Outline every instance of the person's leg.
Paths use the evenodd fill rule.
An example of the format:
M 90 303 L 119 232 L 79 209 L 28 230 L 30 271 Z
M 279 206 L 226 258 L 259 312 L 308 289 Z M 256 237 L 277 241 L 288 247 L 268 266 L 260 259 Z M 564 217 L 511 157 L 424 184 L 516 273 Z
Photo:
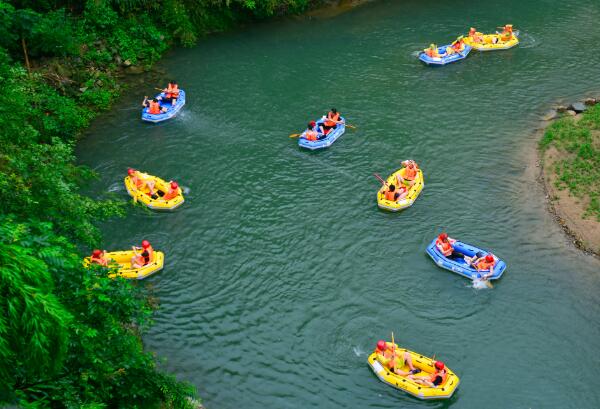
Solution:
M 413 370 L 416 368 L 414 368 L 411 356 L 408 352 L 404 352 L 404 359 L 406 363 L 412 371 Z

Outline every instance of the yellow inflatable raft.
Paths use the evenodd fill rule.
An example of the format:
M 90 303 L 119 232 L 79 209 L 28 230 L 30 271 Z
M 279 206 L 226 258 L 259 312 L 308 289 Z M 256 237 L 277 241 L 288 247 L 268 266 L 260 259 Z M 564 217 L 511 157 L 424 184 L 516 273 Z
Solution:
M 172 210 L 184 203 L 184 198 L 180 186 L 178 189 L 178 195 L 174 198 L 169 200 L 165 200 L 162 198 L 169 190 L 169 183 L 160 178 L 142 173 L 144 179 L 155 181 L 155 190 L 157 193 L 153 199 L 149 194 L 149 190 L 145 185 L 142 190 L 138 190 L 132 181 L 130 176 L 125 177 L 124 181 L 128 194 L 151 209 L 156 210 Z
M 154 251 L 154 260 L 148 264 L 140 268 L 131 268 L 131 260 L 135 253 L 131 250 L 129 251 L 122 251 L 108 252 L 105 254 L 106 258 L 110 260 L 109 265 L 113 262 L 117 263 L 120 266 L 117 274 L 110 274 L 109 277 L 113 278 L 119 276 L 130 279 L 143 279 L 163 269 L 164 261 L 164 253 L 160 251 Z M 87 266 L 90 264 L 90 257 L 86 257 L 84 260 L 84 265 Z
M 484 34 L 477 32 L 476 35 L 482 37 L 483 41 L 481 42 L 477 42 L 473 41 L 472 37 L 466 36 L 465 35 L 464 40 L 465 44 L 470 45 L 474 49 L 478 51 L 487 51 L 504 50 L 512 48 L 519 44 L 518 36 L 513 33 L 509 41 L 501 41 L 501 35 L 497 34 Z M 494 43 L 494 39 L 498 39 L 496 43 Z
M 412 395 L 419 399 L 447 399 L 451 397 L 457 388 L 460 382 L 459 377 L 452 371 L 446 367 L 447 377 L 444 383 L 435 387 L 431 387 L 420 384 L 406 377 L 398 375 L 392 372 L 382 363 L 375 352 L 368 357 L 368 364 L 381 381 L 389 385 Z M 435 360 L 406 349 L 400 348 L 396 344 L 396 354 L 402 354 L 407 351 L 411 356 L 414 367 L 422 371 L 414 375 L 416 377 L 426 377 L 436 372 L 434 366 Z M 407 373 L 411 369 L 406 365 L 402 368 L 397 368 Z M 387 346 L 391 348 L 393 343 L 387 342 Z
M 384 186 L 377 192 L 377 202 L 379 208 L 394 212 L 399 211 L 411 206 L 418 197 L 424 186 L 424 180 L 422 171 L 419 167 L 414 185 L 410 186 L 406 197 L 397 201 L 392 201 L 385 199 L 386 186 Z M 393 184 L 397 186 L 398 184 L 396 175 L 400 174 L 403 178 L 405 173 L 405 168 L 401 168 L 388 177 L 387 180 L 388 185 Z

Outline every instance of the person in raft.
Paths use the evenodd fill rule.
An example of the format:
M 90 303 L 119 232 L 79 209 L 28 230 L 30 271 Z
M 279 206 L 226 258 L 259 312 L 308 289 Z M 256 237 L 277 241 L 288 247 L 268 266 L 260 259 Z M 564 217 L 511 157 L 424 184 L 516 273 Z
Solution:
M 429 48 L 425 49 L 424 48 L 424 52 L 428 57 L 433 58 L 439 58 L 440 56 L 438 49 L 438 47 L 434 44 L 430 44 Z
M 176 81 L 171 81 L 170 83 L 169 81 L 167 88 L 163 89 L 164 97 L 160 97 L 163 102 L 167 102 L 171 103 L 172 106 L 175 105 L 179 96 L 179 89 Z
M 454 244 L 457 240 L 450 238 L 445 232 L 441 232 L 436 240 L 436 246 L 439 251 L 446 257 L 454 257 L 456 258 L 461 257 L 465 257 L 464 254 L 457 252 L 454 248 Z
M 390 184 L 384 192 L 384 195 L 385 199 L 390 201 L 397 202 L 403 199 L 407 196 L 408 192 L 408 191 L 407 187 L 403 185 L 399 185 L 399 187 L 396 191 L 396 188 L 394 184 Z M 385 185 L 387 186 L 387 182 Z
M 400 163 L 405 169 L 403 178 L 398 172 L 396 175 L 398 185 L 403 185 L 410 186 L 414 185 L 416 177 L 418 173 L 418 166 L 415 161 L 411 160 L 407 160 Z
M 147 240 L 142 240 L 142 247 L 131 246 L 134 253 L 134 255 L 131 260 L 131 268 L 141 268 L 148 264 L 154 260 L 154 252 L 152 247 Z
M 171 181 L 169 185 L 169 190 L 162 196 L 161 200 L 167 201 L 171 200 L 175 198 L 179 195 L 179 187 L 177 182 Z
M 481 252 L 472 257 L 465 256 L 464 258 L 467 263 L 473 267 L 479 272 L 483 272 L 487 271 L 489 273 L 482 275 L 483 281 L 490 277 L 494 274 L 494 267 L 496 263 L 496 258 L 490 253 L 484 256 Z
M 500 37 L 494 37 L 493 39 L 493 43 L 498 43 L 507 42 L 511 40 L 513 36 L 513 28 L 512 24 L 506 24 L 503 28 L 503 29 L 502 33 L 496 32 L 499 36 Z
M 128 169 L 128 174 L 130 178 L 136 189 L 141 191 L 145 187 L 149 189 L 148 195 L 152 197 L 156 196 L 154 189 L 155 187 L 155 183 L 153 180 L 147 179 L 148 175 L 131 168 Z
M 142 105 L 147 108 L 147 112 L 148 114 L 157 115 L 167 111 L 167 109 L 163 107 L 161 107 L 159 100 L 156 98 L 151 99 L 153 100 L 148 100 L 148 96 L 145 96 Z
M 301 137 L 309 141 L 317 141 L 319 138 L 319 134 L 315 129 L 316 125 L 316 121 L 310 121 L 307 126 L 307 129 L 306 129 Z
M 443 384 L 447 378 L 447 372 L 445 368 L 445 364 L 439 360 L 434 363 L 435 372 L 427 377 L 409 375 L 408 378 L 412 380 L 417 383 L 430 387 L 436 387 Z
M 93 264 L 97 264 L 103 266 L 107 266 L 109 261 L 107 257 L 106 256 L 106 250 L 102 250 L 96 249 L 95 250 L 94 249 L 90 258 L 90 262 Z
M 339 123 L 344 123 L 340 119 L 341 117 L 339 113 L 336 108 L 331 108 L 331 111 L 327 115 L 322 117 L 324 121 L 322 125 L 320 126 L 320 130 L 323 135 L 327 135 L 331 129 L 335 129 Z
M 388 347 L 386 342 L 380 339 L 377 343 L 375 351 L 377 355 L 377 360 L 384 365 L 388 367 L 389 370 L 398 375 L 405 376 L 420 372 L 419 369 L 414 368 L 411 356 L 408 352 L 397 354 L 394 347 Z M 401 369 L 406 363 L 411 371 L 407 372 L 402 371 Z
M 471 40 L 476 43 L 482 43 L 483 41 L 483 37 L 481 33 L 477 32 L 475 28 L 473 27 L 471 27 L 468 35 Z

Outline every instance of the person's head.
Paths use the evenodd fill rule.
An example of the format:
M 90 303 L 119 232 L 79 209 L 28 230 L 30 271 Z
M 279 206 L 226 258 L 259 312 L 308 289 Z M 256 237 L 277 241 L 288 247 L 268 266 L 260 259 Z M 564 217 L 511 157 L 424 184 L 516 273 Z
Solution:
M 490 263 L 494 261 L 494 257 L 490 254 L 489 254 L 485 256 L 485 261 L 489 263 Z
M 382 352 L 384 352 L 386 348 L 386 342 L 383 340 L 379 340 L 377 343 L 377 349 Z
M 471 27 L 469 31 L 470 34 L 474 34 L 476 33 L 476 29 L 473 27 Z
M 128 175 L 130 176 L 134 176 L 136 171 L 136 170 L 132 168 L 128 168 Z
M 92 256 L 96 258 L 100 257 L 102 255 L 102 251 L 98 249 L 94 249 L 92 253 Z
M 337 109 L 335 108 L 331 108 L 331 112 L 334 114 L 338 113 L 337 112 Z
M 444 370 L 445 366 L 445 364 L 444 363 L 440 361 L 436 361 L 434 365 L 436 369 L 437 370 L 439 371 Z
M 150 245 L 149 241 L 145 240 L 143 240 L 142 243 L 142 248 L 146 249 L 150 247 Z
M 177 182 L 172 181 L 170 184 L 171 189 L 173 190 L 177 190 L 179 187 Z
M 389 190 L 390 192 L 394 192 L 395 190 L 395 186 L 394 184 L 390 184 L 389 186 Z
M 443 232 L 440 234 L 439 234 L 438 238 L 442 241 L 446 241 L 448 240 L 448 236 L 447 233 Z
M 308 129 L 313 130 L 316 125 L 316 122 L 314 121 L 310 121 L 308 124 Z
M 413 162 L 409 162 L 408 164 L 408 168 L 412 169 L 414 168 L 414 164 Z
M 153 100 L 152 101 L 156 103 L 158 103 L 158 99 L 157 98 L 153 98 Z
M 436 45 L 432 43 L 429 48 L 433 50 L 436 48 Z

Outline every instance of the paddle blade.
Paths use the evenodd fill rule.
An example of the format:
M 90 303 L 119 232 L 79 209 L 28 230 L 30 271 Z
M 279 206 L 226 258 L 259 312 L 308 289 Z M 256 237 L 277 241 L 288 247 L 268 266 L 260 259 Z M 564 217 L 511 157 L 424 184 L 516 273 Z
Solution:
M 352 129 L 356 129 L 357 127 L 353 125 L 349 124 L 346 124 L 345 126 Z
M 295 138 L 300 136 L 302 134 L 297 133 L 289 135 L 290 138 Z
M 472 285 L 473 288 L 476 289 L 491 289 L 494 287 L 493 286 L 489 280 L 478 279 L 474 279 Z

